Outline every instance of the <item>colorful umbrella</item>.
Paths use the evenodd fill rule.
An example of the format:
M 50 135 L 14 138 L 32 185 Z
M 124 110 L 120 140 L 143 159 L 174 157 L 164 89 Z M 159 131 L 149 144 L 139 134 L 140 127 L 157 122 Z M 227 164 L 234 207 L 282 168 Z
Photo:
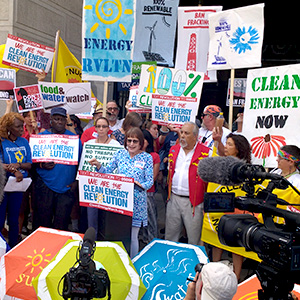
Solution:
M 138 255 L 134 257 L 132 261 L 135 267 L 147 289 L 143 299 L 153 299 L 157 300 L 162 299 L 182 299 L 185 297 L 187 286 L 189 282 L 186 278 L 194 278 L 195 274 L 195 266 L 199 263 L 207 263 L 208 259 L 204 247 L 162 240 L 155 239 L 145 247 Z
M 1 257 L 7 252 L 11 249 L 10 248 L 5 239 L 0 232 L 0 257 Z
M 32 281 L 47 265 L 50 261 L 69 239 L 80 240 L 82 239 L 82 235 L 70 232 L 62 231 L 46 228 L 39 228 L 31 234 L 7 253 L 1 257 L 0 264 L 0 299 L 16 299 L 30 300 L 37 299 L 35 291 L 32 285 Z
M 110 290 L 112 300 L 133 299 L 139 300 L 146 291 L 145 287 L 134 267 L 122 243 L 120 242 L 96 242 L 96 248 L 93 259 L 96 265 L 96 269 L 103 268 L 107 271 L 111 284 Z M 32 281 L 38 298 L 43 300 L 48 299 L 60 299 L 58 292 L 58 285 L 59 287 L 60 294 L 62 294 L 63 284 L 63 279 L 59 285 L 61 279 L 70 269 L 76 261 L 76 253 L 80 244 L 78 241 L 68 241 L 64 247 L 58 252 L 56 256 L 42 272 Z

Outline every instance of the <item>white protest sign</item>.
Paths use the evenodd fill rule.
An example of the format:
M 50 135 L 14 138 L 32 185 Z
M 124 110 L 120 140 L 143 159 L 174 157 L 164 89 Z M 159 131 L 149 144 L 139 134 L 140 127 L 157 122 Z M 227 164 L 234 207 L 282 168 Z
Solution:
M 208 16 L 211 14 L 222 10 L 222 6 L 197 6 L 195 7 L 178 7 L 178 33 L 177 50 L 175 68 L 180 69 L 184 69 L 194 71 L 200 71 L 205 73 L 204 82 L 217 82 L 216 71 L 207 71 L 208 52 L 209 44 L 209 23 Z
M 14 100 L 14 93 L 13 89 L 15 88 L 16 82 L 16 71 L 12 69 L 2 68 L 0 68 L 0 100 L 9 100 L 11 96 Z
M 43 104 L 44 108 L 47 109 L 52 108 L 56 106 L 62 105 L 67 102 L 66 101 L 64 89 L 61 85 L 61 84 L 54 82 L 55 83 L 49 82 L 39 82 Z
M 210 36 L 209 51 L 208 70 L 234 69 L 243 68 L 256 67 L 261 66 L 261 53 L 263 41 L 264 20 L 263 13 L 264 4 L 259 4 L 255 5 L 247 6 L 215 13 L 208 16 L 209 20 L 209 32 Z
M 130 87 L 129 94 L 128 104 L 129 106 L 128 111 L 130 112 L 134 112 L 132 111 L 139 113 L 152 113 L 151 108 L 143 107 L 137 107 L 137 102 L 139 90 L 139 86 L 137 85 L 135 85 Z
M 133 178 L 117 175 L 97 173 L 85 171 L 79 171 L 79 190 L 80 192 L 79 197 L 81 206 L 91 207 L 95 207 L 104 210 L 112 212 L 126 215 L 131 216 L 133 215 L 133 202 L 134 182 Z
M 43 98 L 44 103 L 49 107 L 54 105 L 52 104 L 59 104 L 62 99 L 63 99 L 65 103 L 63 106 L 67 111 L 68 114 L 72 114 L 88 112 L 89 113 L 91 109 L 91 85 L 89 82 L 85 83 L 48 83 L 44 82 L 39 84 L 43 86 L 44 92 L 46 87 L 47 87 L 48 92 L 51 86 L 53 89 L 57 86 L 60 97 L 54 98 L 58 96 L 56 95 L 51 96 L 51 93 L 44 93 Z
M 251 144 L 253 157 L 251 163 L 258 164 L 262 164 L 266 167 L 277 167 L 276 161 L 277 153 L 280 147 L 286 144 L 300 146 L 300 121 L 299 117 L 300 101 L 300 64 L 290 65 L 277 67 L 256 69 L 248 71 L 245 106 L 243 128 L 242 132 Z
M 199 106 L 202 89 L 204 76 L 204 72 L 198 72 L 174 69 L 174 68 L 159 67 L 146 65 L 142 65 L 142 69 L 141 73 L 137 103 L 138 106 L 145 107 L 152 107 L 152 95 L 156 95 L 156 98 L 159 98 L 163 100 L 168 100 L 179 99 L 183 101 L 187 98 L 195 98 Z
M 161 125 L 167 125 L 171 124 L 178 127 L 182 126 L 186 122 L 195 122 L 196 117 L 198 112 L 198 103 L 196 98 L 176 97 L 164 99 L 164 96 L 152 95 L 152 122 Z
M 116 146 L 104 144 L 90 143 L 86 142 L 84 145 L 83 151 L 81 157 L 78 170 L 96 172 L 96 167 L 89 164 L 89 162 L 92 158 L 96 158 L 101 164 L 104 168 L 107 165 L 116 151 L 125 148 L 122 146 Z
M 32 156 L 32 163 L 41 162 L 53 162 L 61 164 L 72 165 L 78 165 L 79 147 L 79 135 L 66 135 L 52 134 L 38 135 L 34 134 L 30 136 L 30 144 Z
M 6 45 L 3 57 L 2 63 L 6 65 L 34 73 L 40 72 L 44 69 L 47 74 L 51 66 L 54 53 L 55 49 L 41 44 L 24 39 L 8 34 Z
M 75 115 L 80 119 L 84 119 L 89 120 L 93 119 L 93 114 L 95 109 L 97 105 L 97 103 L 95 102 L 97 102 L 96 98 L 92 97 L 91 100 L 91 108 L 90 112 L 86 112 L 78 113 Z

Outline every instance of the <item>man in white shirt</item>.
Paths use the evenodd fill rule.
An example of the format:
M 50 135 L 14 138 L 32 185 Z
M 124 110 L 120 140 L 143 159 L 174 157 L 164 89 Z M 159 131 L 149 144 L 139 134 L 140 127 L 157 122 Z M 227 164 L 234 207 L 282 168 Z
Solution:
M 220 113 L 222 112 L 220 107 L 215 105 L 207 105 L 204 109 L 201 115 L 202 122 L 201 127 L 199 131 L 198 141 L 202 144 L 213 150 L 214 143 L 216 142 L 217 146 L 218 154 L 220 155 L 224 155 L 224 146 L 226 143 L 227 136 L 230 132 L 230 130 L 222 126 L 222 132 L 219 132 L 216 128 L 216 120 Z
M 178 242 L 183 225 L 185 226 L 189 243 L 197 245 L 200 241 L 203 216 L 203 198 L 207 185 L 198 175 L 197 170 L 199 160 L 209 155 L 209 148 L 201 144 L 197 143 L 198 135 L 198 126 L 194 123 L 187 121 L 180 130 L 180 144 L 172 146 L 169 153 L 168 200 L 166 211 L 166 224 L 165 239 Z

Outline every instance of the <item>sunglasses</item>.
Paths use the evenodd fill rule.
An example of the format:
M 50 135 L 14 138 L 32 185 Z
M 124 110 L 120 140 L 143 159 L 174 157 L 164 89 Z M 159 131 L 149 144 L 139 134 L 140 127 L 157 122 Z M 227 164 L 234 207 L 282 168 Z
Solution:
M 95 128 L 107 128 L 110 126 L 106 125 L 95 125 Z
M 137 139 L 127 139 L 127 143 L 129 143 L 138 144 L 139 142 L 139 140 Z
M 120 109 L 116 107 L 110 107 L 112 108 L 107 108 L 108 111 L 112 111 L 115 110 L 116 111 Z
M 210 114 L 207 114 L 201 113 L 201 117 L 203 118 L 208 115 Z

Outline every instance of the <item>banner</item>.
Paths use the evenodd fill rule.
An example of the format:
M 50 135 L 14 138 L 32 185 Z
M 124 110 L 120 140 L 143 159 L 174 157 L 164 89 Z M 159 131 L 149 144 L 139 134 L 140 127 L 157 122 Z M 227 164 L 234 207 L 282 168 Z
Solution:
M 54 53 L 54 48 L 50 47 L 40 44 L 8 34 L 8 36 L 2 62 L 4 64 L 24 70 L 29 72 L 36 73 L 40 72 L 44 69 L 47 74 L 50 69 Z
M 205 72 L 204 82 L 217 82 L 216 71 L 207 71 L 208 52 L 209 44 L 209 23 L 208 16 L 211 14 L 222 10 L 222 6 L 204 6 L 198 7 L 178 7 L 178 35 L 176 59 L 175 67 L 178 69 L 183 69 L 187 70 Z
M 298 134 L 300 131 L 300 120 L 298 116 L 300 103 L 300 64 L 250 70 L 248 71 L 245 108 L 244 115 L 243 135 L 247 138 L 251 145 L 252 151 L 252 162 L 255 164 L 261 164 L 267 167 L 277 167 L 276 159 L 279 148 L 286 144 L 300 146 L 300 137 Z
M 155 61 L 160 65 L 172 67 L 174 66 L 173 58 L 174 50 L 175 33 L 176 31 L 177 14 L 179 0 L 138 0 L 137 2 L 135 46 L 134 47 L 134 61 Z
M 141 69 L 143 64 L 148 65 L 152 65 L 156 66 L 157 64 L 157 62 L 155 61 L 149 61 L 147 62 L 133 62 L 132 65 L 132 79 L 131 86 L 134 86 L 139 85 L 140 76 L 141 72 Z
M 89 164 L 89 162 L 92 158 L 96 158 L 101 164 L 104 168 L 106 166 L 113 156 L 115 152 L 119 150 L 125 148 L 122 146 L 114 146 L 103 144 L 99 144 L 95 143 L 95 144 L 84 143 L 83 151 L 81 157 L 78 170 L 88 171 L 92 172 L 96 172 L 96 167 Z
M 87 80 L 127 82 L 131 82 L 131 74 L 135 28 L 135 0 L 109 1 L 85 0 L 83 4 L 82 33 L 82 79 Z
M 245 101 L 246 87 L 247 78 L 234 78 L 234 82 L 233 101 L 233 106 L 236 107 L 241 107 L 245 105 Z M 226 102 L 226 106 L 229 106 L 230 94 L 231 78 L 229 78 L 228 81 L 228 85 Z
M 61 38 L 59 38 L 57 58 L 56 61 L 56 72 L 54 75 L 54 63 L 55 61 L 53 59 L 52 70 L 52 74 L 51 81 L 53 82 L 55 76 L 55 82 L 71 83 L 82 82 L 81 78 L 82 74 L 82 69 L 81 65 L 75 56 L 70 52 L 68 48 L 64 42 Z
M 61 164 L 72 165 L 78 165 L 79 147 L 79 135 L 65 135 L 51 134 L 41 135 L 31 134 L 29 143 L 31 148 L 32 160 L 33 163 L 48 162 L 53 162 Z
M 36 110 L 43 109 L 43 107 L 39 85 L 35 85 L 19 87 L 13 89 L 15 97 L 15 99 L 17 103 L 18 112 L 21 113 L 33 110 Z
M 85 83 L 57 83 L 43 82 L 39 82 L 41 90 L 43 102 L 45 109 L 49 109 L 55 106 L 62 105 L 66 109 L 68 114 L 73 114 L 85 112 L 90 112 L 91 108 L 91 85 L 89 82 Z
M 16 82 L 16 71 L 12 69 L 2 68 L 0 68 L 0 100 L 9 100 L 11 96 L 13 99 L 15 98 L 13 89 L 15 88 Z
M 117 175 L 97 173 L 85 171 L 79 171 L 79 190 L 80 192 L 79 197 L 81 206 L 91 207 L 95 207 L 101 209 L 112 212 L 126 215 L 131 216 L 133 215 L 133 201 L 134 179 L 128 177 Z
M 209 51 L 208 70 L 213 70 L 245 68 L 261 66 L 261 53 L 263 41 L 264 20 L 263 13 L 264 4 L 257 4 L 219 12 L 209 15 L 209 32 L 210 36 Z

